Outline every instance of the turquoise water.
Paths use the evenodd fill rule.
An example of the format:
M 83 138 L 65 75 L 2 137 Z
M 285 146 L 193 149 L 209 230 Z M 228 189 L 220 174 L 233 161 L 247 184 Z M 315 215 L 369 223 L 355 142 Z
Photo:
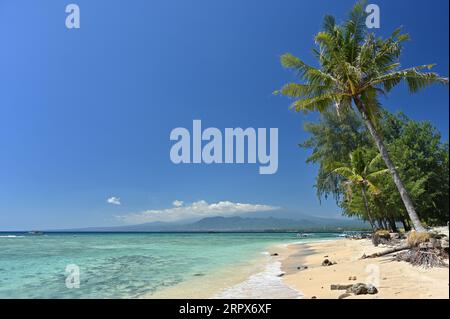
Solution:
M 38 236 L 0 233 L 0 298 L 133 298 L 154 293 L 198 276 L 202 276 L 222 267 L 233 267 L 243 261 L 258 257 L 271 244 L 335 238 L 338 234 L 314 234 L 306 239 L 298 239 L 294 233 L 168 233 L 161 234 L 147 233 L 130 233 L 49 234 Z M 76 264 L 80 270 L 80 287 L 76 289 L 67 289 L 66 284 L 66 268 L 67 264 Z

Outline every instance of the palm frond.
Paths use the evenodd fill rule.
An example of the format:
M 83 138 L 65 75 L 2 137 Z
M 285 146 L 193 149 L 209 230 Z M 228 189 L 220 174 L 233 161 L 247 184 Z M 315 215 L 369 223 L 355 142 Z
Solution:
M 285 85 L 279 90 L 274 92 L 274 94 L 279 94 L 290 97 L 295 98 L 307 98 L 312 96 L 321 95 L 325 94 L 328 89 L 328 87 L 321 85 L 314 85 L 295 83 L 289 83 Z
M 334 17 L 330 15 L 326 15 L 324 18 L 323 26 L 323 30 L 326 32 L 332 33 L 333 32 L 336 25 L 335 19 Z
M 380 189 L 371 182 L 368 180 L 366 180 L 366 181 L 368 188 L 369 192 L 374 195 L 379 195 L 381 193 Z
M 333 105 L 345 95 L 341 93 L 325 93 L 325 94 L 303 99 L 299 99 L 291 104 L 291 108 L 295 109 L 297 111 L 316 111 L 323 112 L 328 108 Z
M 374 171 L 378 164 L 379 165 L 382 161 L 382 159 L 381 154 L 377 154 L 367 165 L 364 171 L 365 174 L 369 173 Z
M 305 63 L 297 57 L 289 53 L 287 53 L 282 55 L 280 59 L 282 66 L 288 69 L 292 69 L 297 72 L 297 73 L 299 77 L 302 77 L 310 70 L 314 68 L 310 66 Z
M 382 85 L 384 89 L 388 92 L 402 81 L 406 81 L 406 82 L 411 93 L 414 93 L 428 86 L 436 83 L 443 84 L 448 84 L 448 78 L 440 77 L 437 73 L 429 72 L 421 72 L 421 70 L 426 69 L 430 70 L 435 66 L 431 64 L 427 65 L 410 68 L 389 73 L 381 76 L 372 80 L 369 85 L 373 86 Z
M 381 176 L 386 175 L 390 173 L 389 169 L 381 169 L 383 170 L 376 171 L 371 173 L 367 175 L 367 179 L 377 178 Z

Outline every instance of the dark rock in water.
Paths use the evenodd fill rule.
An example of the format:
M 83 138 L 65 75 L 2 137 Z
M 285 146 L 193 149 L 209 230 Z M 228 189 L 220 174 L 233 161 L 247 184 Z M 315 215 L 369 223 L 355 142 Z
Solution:
M 278 256 L 278 253 L 274 253 L 272 254 L 270 255 L 272 256 Z
M 198 273 L 194 274 L 194 276 L 203 276 L 206 274 L 201 273 Z

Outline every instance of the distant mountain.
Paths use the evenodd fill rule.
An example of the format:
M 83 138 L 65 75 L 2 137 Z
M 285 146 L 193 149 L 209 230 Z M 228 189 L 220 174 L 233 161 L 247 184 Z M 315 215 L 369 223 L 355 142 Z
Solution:
M 189 225 L 183 226 L 193 230 L 208 231 L 256 231 L 288 229 L 301 228 L 310 228 L 316 226 L 315 224 L 307 220 L 300 220 L 280 219 L 272 217 L 264 218 L 253 218 L 231 217 L 208 217 Z
M 332 219 L 313 217 L 307 217 L 300 219 L 289 219 L 269 217 L 265 218 L 255 218 L 235 216 L 236 217 L 207 217 L 195 222 L 179 223 L 155 222 L 136 225 L 109 227 L 101 227 L 78 229 L 73 229 L 69 231 L 116 232 L 180 232 L 187 231 L 194 232 L 221 231 L 225 232 L 238 231 L 326 231 L 341 230 L 364 229 L 368 228 L 367 224 L 356 220 L 346 219 Z

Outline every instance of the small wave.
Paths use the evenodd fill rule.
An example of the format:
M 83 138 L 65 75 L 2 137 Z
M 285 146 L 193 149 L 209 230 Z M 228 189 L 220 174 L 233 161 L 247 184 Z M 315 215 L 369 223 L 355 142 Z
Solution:
M 251 276 L 245 281 L 229 288 L 227 288 L 220 292 L 212 298 L 219 299 L 298 299 L 302 297 L 301 293 L 285 284 L 279 275 L 282 273 L 281 268 L 281 263 L 277 261 L 268 264 L 264 271 Z
M 26 236 L 11 235 L 0 235 L 0 238 L 21 238 Z

